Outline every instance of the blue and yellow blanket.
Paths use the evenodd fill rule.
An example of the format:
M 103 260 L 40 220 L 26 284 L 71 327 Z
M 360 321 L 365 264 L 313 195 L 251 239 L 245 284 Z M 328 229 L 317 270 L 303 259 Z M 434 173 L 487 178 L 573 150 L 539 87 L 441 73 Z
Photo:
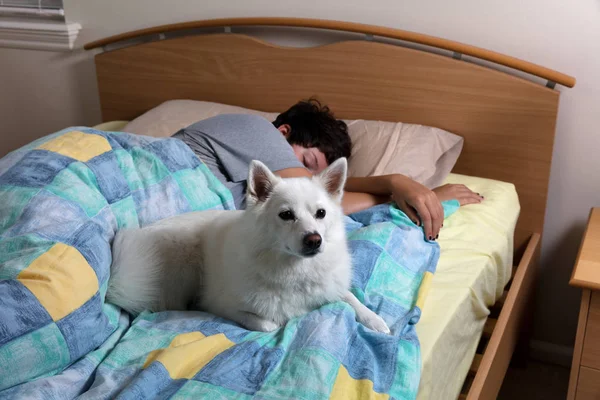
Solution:
M 233 208 L 232 196 L 186 146 L 176 139 L 159 139 L 87 128 L 70 128 L 43 138 L 0 159 L 0 398 L 54 399 L 169 398 L 350 399 L 354 398 L 415 399 L 421 370 L 419 344 L 414 327 L 420 317 L 420 306 L 440 252 L 437 244 L 423 241 L 423 233 L 398 210 L 386 204 L 348 217 L 347 228 L 355 269 L 352 289 L 358 298 L 385 319 L 393 332 L 391 336 L 374 332 L 357 323 L 352 308 L 341 302 L 322 307 L 272 333 L 250 332 L 227 320 L 202 312 L 143 313 L 131 322 L 129 315 L 104 301 L 111 263 L 110 244 L 118 228 L 143 226 L 159 219 L 190 211 Z M 451 202 L 444 207 L 450 213 L 457 205 Z

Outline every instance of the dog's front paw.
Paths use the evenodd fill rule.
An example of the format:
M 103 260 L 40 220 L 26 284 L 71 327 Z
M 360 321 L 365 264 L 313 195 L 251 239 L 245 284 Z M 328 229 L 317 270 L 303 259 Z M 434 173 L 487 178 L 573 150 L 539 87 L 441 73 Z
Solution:
M 270 332 L 276 330 L 280 326 L 273 321 L 262 317 L 250 312 L 241 312 L 237 315 L 240 317 L 236 321 L 247 329 L 253 331 Z
M 268 320 L 262 320 L 256 324 L 256 330 L 264 332 L 270 332 L 275 330 L 279 328 L 279 325 L 272 321 Z
M 364 312 L 363 315 L 359 315 L 359 322 L 368 328 L 378 332 L 381 332 L 386 334 L 390 334 L 390 330 L 386 323 L 380 316 L 369 310 L 368 312 Z
M 247 329 L 254 331 L 271 332 L 279 328 L 279 326 L 274 322 L 270 320 L 260 318 L 252 316 L 246 319 L 243 324 Z

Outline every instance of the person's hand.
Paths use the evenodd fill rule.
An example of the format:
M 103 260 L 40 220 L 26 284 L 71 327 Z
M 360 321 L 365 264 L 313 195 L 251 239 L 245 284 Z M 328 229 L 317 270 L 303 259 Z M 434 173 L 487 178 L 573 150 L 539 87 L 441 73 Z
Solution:
M 444 219 L 444 214 L 441 202 L 438 198 L 435 193 L 419 183 L 405 176 L 399 174 L 391 176 L 390 183 L 390 190 L 392 198 L 396 203 L 399 209 L 403 211 L 414 223 L 423 227 L 426 239 L 433 240 L 437 238 Z
M 433 191 L 437 196 L 440 202 L 454 199 L 458 200 L 461 206 L 479 203 L 485 198 L 479 194 L 472 191 L 464 185 L 460 184 L 446 184 L 437 188 L 433 189 Z

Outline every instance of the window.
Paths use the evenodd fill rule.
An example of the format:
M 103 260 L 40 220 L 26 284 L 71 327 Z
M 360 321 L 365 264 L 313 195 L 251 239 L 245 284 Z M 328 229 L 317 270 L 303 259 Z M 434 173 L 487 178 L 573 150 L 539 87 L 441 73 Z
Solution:
M 0 47 L 20 48 L 57 51 L 68 51 L 73 49 L 73 45 L 80 29 L 80 24 L 66 21 L 64 9 L 63 0 L 0 0 Z
M 0 16 L 2 17 L 48 19 L 53 20 L 60 20 L 64 21 L 64 17 L 63 0 L 0 0 Z

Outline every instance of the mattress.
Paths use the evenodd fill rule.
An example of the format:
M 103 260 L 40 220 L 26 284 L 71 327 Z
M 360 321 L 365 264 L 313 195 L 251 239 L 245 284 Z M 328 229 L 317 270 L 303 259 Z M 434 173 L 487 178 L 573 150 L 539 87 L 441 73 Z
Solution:
M 445 183 L 461 183 L 484 196 L 485 200 L 480 204 L 462 207 L 445 221 L 439 237 L 441 253 L 436 272 L 431 281 L 428 295 L 425 301 L 421 318 L 416 328 L 421 345 L 422 357 L 422 375 L 417 399 L 456 399 L 466 377 L 477 347 L 489 309 L 501 295 L 511 275 L 514 231 L 520 208 L 518 197 L 513 184 L 491 180 L 455 174 L 450 174 Z
M 485 200 L 480 204 L 462 207 L 445 221 L 439 239 L 441 255 L 436 272 L 431 281 L 417 330 L 422 352 L 422 375 L 417 399 L 448 399 L 457 398 L 469 369 L 491 305 L 502 295 L 503 290 L 511 275 L 514 231 L 520 209 L 518 197 L 513 184 L 487 179 L 454 174 L 449 174 L 445 183 L 461 183 L 484 196 Z M 101 130 L 119 131 L 126 125 L 127 121 L 111 121 L 94 127 Z

